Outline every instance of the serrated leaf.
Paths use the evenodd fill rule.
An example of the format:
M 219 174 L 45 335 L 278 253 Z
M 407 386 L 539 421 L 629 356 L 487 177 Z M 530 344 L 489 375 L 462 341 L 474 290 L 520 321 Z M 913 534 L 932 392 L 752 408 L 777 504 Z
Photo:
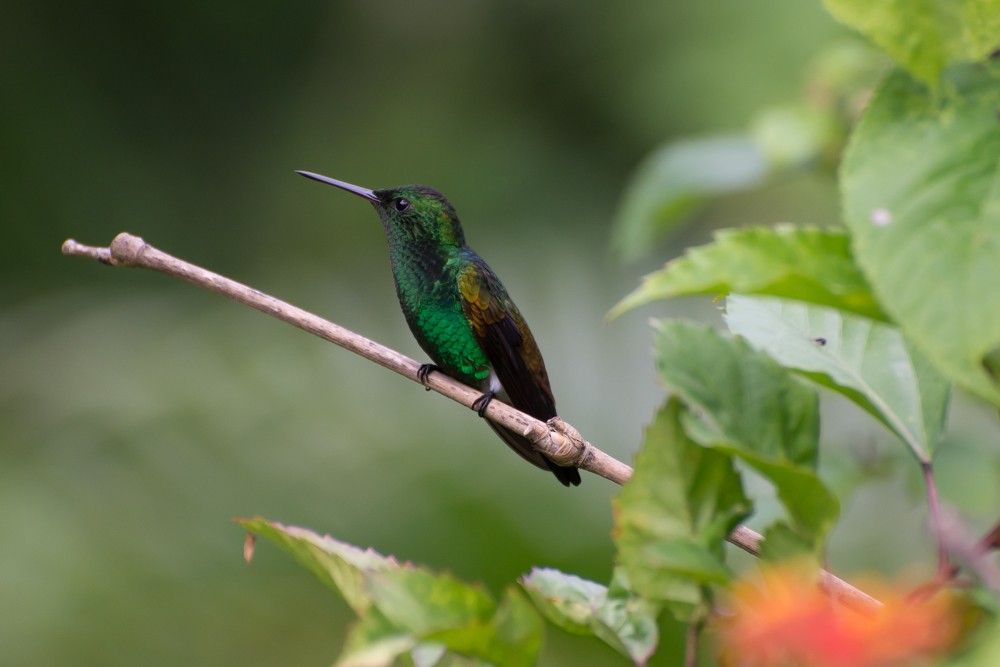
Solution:
M 657 609 L 652 603 L 621 589 L 611 590 L 603 585 L 552 569 L 536 568 L 520 582 L 536 606 L 549 621 L 567 631 L 578 634 L 595 636 L 637 664 L 644 664 L 655 650 L 658 642 Z
M 659 236 L 684 219 L 696 205 L 709 196 L 745 189 L 760 183 L 767 174 L 767 162 L 757 145 L 751 140 L 741 137 L 712 137 L 671 143 L 659 148 L 642 163 L 627 188 L 615 220 L 614 248 L 624 259 L 633 259 L 645 253 Z
M 1000 45 L 1000 0 L 926 0 L 916 3 L 911 0 L 825 0 L 826 7 L 837 19 L 865 35 L 894 58 L 914 76 L 934 87 L 938 85 L 941 72 L 950 64 L 982 60 Z
M 831 306 L 877 319 L 886 319 L 867 282 L 855 264 L 849 248 L 849 238 L 843 231 L 786 225 L 773 227 L 756 227 L 718 231 L 712 243 L 689 250 L 685 255 L 666 264 L 664 268 L 645 277 L 640 286 L 612 309 L 610 318 L 653 300 L 695 295 L 717 296 L 731 292 L 777 296 Z
M 742 340 L 723 336 L 710 327 L 686 322 L 658 322 L 656 338 L 657 365 L 661 376 L 693 410 L 684 419 L 685 430 L 696 442 L 738 456 L 772 482 L 800 537 L 818 551 L 838 512 L 838 501 L 814 473 L 818 446 L 818 400 L 815 391 L 798 381 L 767 355 L 753 350 Z
M 846 221 L 852 233 L 854 254 L 881 302 L 906 335 L 947 378 L 1000 406 L 1000 388 L 983 363 L 1000 345 L 1000 201 L 1000 120 L 1000 82 L 984 68 L 964 67 L 948 72 L 953 92 L 939 99 L 903 72 L 894 72 L 883 82 L 857 128 L 843 164 L 841 182 Z
M 364 550 L 306 529 L 255 518 L 237 521 L 248 530 L 271 540 L 290 553 L 326 584 L 340 592 L 361 618 L 353 628 L 338 665 L 357 667 L 374 667 L 391 663 L 400 654 L 423 647 L 430 651 L 436 643 L 478 664 L 477 660 L 512 667 L 533 665 L 541 644 L 542 622 L 537 613 L 517 589 L 511 587 L 499 607 L 481 586 L 470 586 L 447 574 L 437 574 L 409 564 L 401 565 L 395 560 L 370 550 Z
M 750 505 L 743 493 L 741 481 L 729 457 L 720 452 L 699 446 L 687 436 L 681 423 L 682 407 L 679 401 L 671 398 L 646 430 L 642 448 L 636 457 L 634 474 L 614 502 L 618 562 L 635 592 L 652 601 L 664 603 L 681 620 L 688 618 L 695 607 L 704 601 L 704 585 L 729 581 L 729 572 L 723 560 L 723 541 L 733 527 L 748 514 Z
M 754 347 L 767 353 L 781 364 L 843 395 L 873 415 L 901 439 L 921 462 L 928 462 L 942 428 L 949 397 L 949 385 L 905 340 L 897 327 L 829 308 L 779 299 L 731 295 L 727 300 L 725 320 L 731 331 L 747 340 Z
M 365 576 L 370 573 L 391 570 L 403 567 L 393 558 L 383 556 L 371 549 L 365 550 L 337 540 L 329 536 L 321 536 L 310 530 L 294 526 L 288 526 L 257 517 L 250 519 L 241 519 L 236 521 L 249 531 L 270 540 L 287 551 L 326 585 L 341 593 L 347 603 L 359 616 L 365 614 L 371 605 L 370 596 L 365 587 Z

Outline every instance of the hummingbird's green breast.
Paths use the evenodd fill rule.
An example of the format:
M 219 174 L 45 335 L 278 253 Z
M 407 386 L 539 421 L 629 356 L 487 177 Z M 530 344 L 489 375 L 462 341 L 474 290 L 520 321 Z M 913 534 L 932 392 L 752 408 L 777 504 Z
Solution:
M 457 276 L 462 272 L 463 259 L 454 252 L 450 258 L 440 247 L 426 248 L 410 246 L 390 248 L 390 261 L 400 305 L 410 330 L 421 347 L 445 373 L 471 386 L 482 387 L 490 375 L 490 363 L 475 337 L 462 305 Z

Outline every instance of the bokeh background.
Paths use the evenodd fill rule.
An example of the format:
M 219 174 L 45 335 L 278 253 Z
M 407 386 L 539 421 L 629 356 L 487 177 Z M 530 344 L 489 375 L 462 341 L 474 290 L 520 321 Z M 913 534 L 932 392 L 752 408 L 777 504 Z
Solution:
M 6 2 L 0 27 L 0 276 L 0 665 L 323 665 L 334 660 L 351 616 L 345 605 L 274 547 L 260 544 L 252 568 L 241 560 L 242 533 L 230 518 L 260 514 L 441 569 L 499 590 L 537 564 L 606 582 L 611 571 L 611 483 L 590 476 L 572 491 L 519 461 L 469 412 L 348 353 L 216 296 L 150 272 L 113 269 L 58 253 L 65 237 L 103 246 L 124 229 L 169 252 L 257 287 L 421 359 L 395 303 L 379 221 L 364 202 L 292 174 L 304 168 L 372 187 L 423 181 L 447 193 L 462 216 L 470 242 L 504 279 L 544 350 L 562 414 L 607 452 L 629 461 L 662 391 L 654 381 L 647 317 L 681 315 L 717 321 L 716 306 L 699 300 L 654 305 L 607 324 L 602 316 L 641 276 L 719 227 L 787 221 L 831 224 L 838 218 L 833 171 L 809 168 L 710 204 L 685 230 L 638 262 L 620 263 L 609 250 L 612 220 L 627 181 L 641 159 L 664 140 L 742 129 L 760 107 L 799 98 L 808 84 L 808 64 L 827 44 L 850 37 L 815 2 L 712 0 L 698 3 L 493 1 L 236 3 L 30 2 Z M 843 499 L 844 517 L 830 545 L 831 564 L 844 574 L 929 567 L 922 493 L 916 467 L 868 417 L 829 399 L 824 473 Z M 973 523 L 988 521 L 1000 503 L 993 415 L 961 399 L 938 467 L 943 496 Z M 619 660 L 603 645 L 549 629 L 541 664 L 599 664 Z M 762 486 L 761 516 L 774 511 Z

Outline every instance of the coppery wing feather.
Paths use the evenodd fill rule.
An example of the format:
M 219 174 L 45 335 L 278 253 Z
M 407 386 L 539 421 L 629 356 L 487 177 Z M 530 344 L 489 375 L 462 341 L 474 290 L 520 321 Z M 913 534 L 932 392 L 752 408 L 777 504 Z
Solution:
M 512 406 L 542 420 L 557 416 L 555 404 L 541 354 L 528 327 L 495 274 L 482 261 L 472 261 L 459 273 L 458 280 L 462 306 L 474 335 L 498 378 Z M 549 469 L 564 486 L 580 485 L 581 479 L 577 468 L 559 466 L 540 454 L 526 437 L 490 422 L 490 425 L 507 444 L 529 462 Z
M 541 420 L 556 416 L 556 407 L 541 354 L 528 327 L 497 277 L 484 263 L 472 262 L 460 272 L 458 279 L 463 308 L 476 338 L 501 383 L 513 406 Z

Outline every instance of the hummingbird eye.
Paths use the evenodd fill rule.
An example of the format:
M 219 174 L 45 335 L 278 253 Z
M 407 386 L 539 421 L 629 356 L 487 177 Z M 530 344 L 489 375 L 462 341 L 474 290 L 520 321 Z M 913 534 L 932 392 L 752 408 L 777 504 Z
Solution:
M 398 212 L 402 212 L 407 210 L 410 206 L 410 201 L 405 198 L 400 198 L 395 200 L 394 204 L 395 208 Z

